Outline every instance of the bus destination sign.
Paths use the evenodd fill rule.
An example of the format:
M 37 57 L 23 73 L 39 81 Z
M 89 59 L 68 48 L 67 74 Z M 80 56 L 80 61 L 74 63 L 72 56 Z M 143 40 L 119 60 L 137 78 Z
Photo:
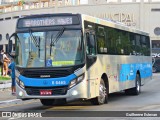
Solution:
M 18 28 L 34 27 L 42 27 L 47 26 L 62 25 L 67 25 L 78 24 L 78 18 L 76 17 L 71 16 L 59 17 L 55 16 L 57 17 L 48 17 L 32 18 L 26 18 L 26 19 L 24 18 L 20 19 L 18 23 Z M 72 21 L 74 20 L 75 22 Z
M 26 27 L 31 27 L 42 26 L 46 26 L 61 25 L 68 25 L 72 24 L 72 18 L 71 17 L 67 17 L 63 18 L 58 17 L 54 18 L 56 17 L 49 17 L 45 18 L 41 18 L 31 19 L 27 19 L 23 21 L 23 26 Z

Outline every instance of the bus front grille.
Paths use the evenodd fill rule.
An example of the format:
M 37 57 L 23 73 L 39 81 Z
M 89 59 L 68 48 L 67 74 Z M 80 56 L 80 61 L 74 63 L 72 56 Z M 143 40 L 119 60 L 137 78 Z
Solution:
M 56 88 L 52 87 L 44 87 L 46 88 L 42 87 L 43 88 L 37 87 L 25 87 L 26 93 L 29 95 L 40 95 L 40 90 L 51 90 L 52 91 L 52 95 L 65 95 L 67 92 L 68 87 L 66 86 L 64 87 L 54 87 Z
M 40 76 L 48 76 L 48 78 L 54 78 L 65 77 L 72 74 L 74 72 L 70 69 L 21 69 L 19 68 L 18 70 L 22 76 L 24 76 L 30 78 L 43 78 Z

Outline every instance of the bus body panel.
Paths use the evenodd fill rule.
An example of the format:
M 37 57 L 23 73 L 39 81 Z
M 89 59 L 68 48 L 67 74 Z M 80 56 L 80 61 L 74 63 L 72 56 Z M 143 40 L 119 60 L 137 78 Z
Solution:
M 97 60 L 95 64 L 89 68 L 87 72 L 90 77 L 88 78 L 92 81 L 90 84 L 92 88 L 90 88 L 90 91 L 94 91 L 93 92 L 91 96 L 98 96 L 99 94 L 99 90 L 98 92 L 100 80 L 102 76 L 105 73 L 107 75 L 109 84 L 109 93 L 117 92 L 123 90 L 135 87 L 135 83 L 136 75 L 138 72 L 138 70 L 140 75 L 141 81 L 141 85 L 142 85 L 150 79 L 151 79 L 152 73 L 152 66 L 151 59 L 147 57 L 143 56 L 142 57 L 138 56 L 124 56 L 106 55 L 97 55 Z M 145 62 L 141 61 L 144 59 Z

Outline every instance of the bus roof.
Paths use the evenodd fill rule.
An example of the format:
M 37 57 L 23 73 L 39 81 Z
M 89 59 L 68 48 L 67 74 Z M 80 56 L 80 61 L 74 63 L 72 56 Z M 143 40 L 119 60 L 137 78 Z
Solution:
M 99 24 L 114 28 L 119 29 L 126 31 L 134 32 L 135 33 L 144 35 L 149 36 L 149 33 L 146 32 L 132 27 L 129 27 L 122 23 L 117 21 L 113 21 L 109 19 L 104 19 L 91 16 L 83 14 L 82 13 L 82 18 L 87 21 L 93 22 Z
M 58 15 L 62 16 L 66 16 L 64 15 L 68 16 L 77 15 L 81 15 L 83 20 L 84 20 L 95 23 L 103 25 L 114 28 L 119 29 L 126 31 L 134 32 L 135 33 L 144 35 L 149 36 L 149 33 L 146 32 L 135 28 L 129 27 L 122 23 L 117 21 L 115 21 L 108 19 L 104 19 L 96 17 L 90 16 L 91 15 L 82 14 L 76 13 L 78 14 L 66 13 L 56 13 L 52 14 L 40 14 L 34 15 L 24 16 L 19 19 L 23 18 L 21 19 L 26 18 L 26 19 L 30 18 L 33 18 L 45 16 L 54 16 L 52 15 L 56 16 L 60 16 Z

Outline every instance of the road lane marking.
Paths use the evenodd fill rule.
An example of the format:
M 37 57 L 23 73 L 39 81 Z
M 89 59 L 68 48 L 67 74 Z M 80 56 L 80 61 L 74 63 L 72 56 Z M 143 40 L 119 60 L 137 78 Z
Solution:
M 17 106 L 15 107 L 20 106 L 30 104 L 37 102 L 40 102 L 36 99 L 37 100 L 30 100 L 25 102 L 27 103 L 24 102 L 20 99 L 14 99 L 12 100 L 1 101 L 0 104 L 1 105 L 3 106 L 0 106 L 0 109 L 5 108 L 14 107 Z M 72 105 L 66 104 L 68 105 L 60 106 L 62 105 L 59 106 L 55 105 L 57 106 L 52 105 L 54 106 L 42 106 L 42 108 L 45 107 L 50 107 L 45 109 L 46 110 L 77 110 L 88 109 L 89 106 L 87 106 L 83 105 L 85 106 L 81 105 L 83 106 L 76 104 L 78 105 Z M 5 105 L 2 104 L 5 103 Z
M 73 105 L 69 106 L 56 106 L 52 105 L 54 106 L 47 106 L 47 107 L 50 107 L 52 108 L 48 108 L 44 110 L 75 110 L 88 109 L 88 106 L 71 106 Z M 13 107 L 17 106 L 15 107 L 25 105 L 37 102 L 38 101 L 30 101 L 30 102 L 20 104 L 14 103 L 16 104 L 2 106 L 1 105 L 0 109 L 5 108 Z M 46 107 L 45 105 L 41 107 Z
M 151 105 L 145 106 L 141 108 L 137 109 L 142 111 L 147 110 L 151 110 L 156 108 L 160 108 L 160 105 L 158 104 L 156 105 Z
M 30 102 L 19 104 L 15 103 L 14 105 L 10 105 L 0 106 L 0 109 L 3 108 L 11 107 L 16 106 L 20 106 L 28 104 L 38 102 L 36 101 L 32 101 Z
M 88 106 L 74 106 L 70 105 L 72 106 L 53 106 L 52 108 L 48 108 L 48 110 L 75 110 L 86 109 L 87 108 L 88 110 Z

